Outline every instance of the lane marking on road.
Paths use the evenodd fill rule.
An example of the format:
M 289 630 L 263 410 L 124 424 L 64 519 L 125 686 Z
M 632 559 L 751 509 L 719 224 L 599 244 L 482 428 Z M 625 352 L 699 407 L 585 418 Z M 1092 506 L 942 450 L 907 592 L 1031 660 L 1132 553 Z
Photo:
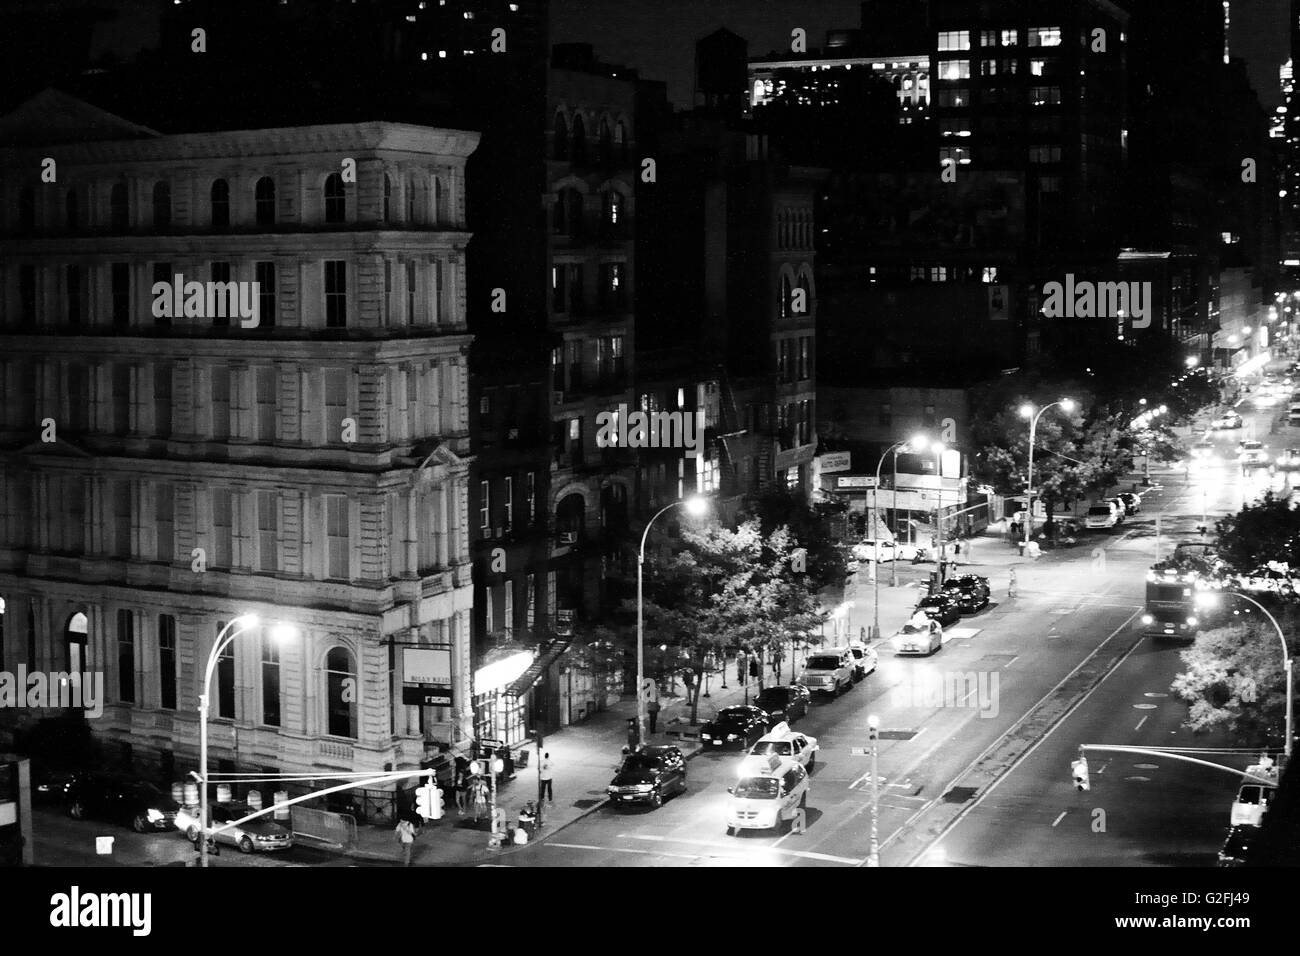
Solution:
M 1139 731 L 1150 715 L 1144 715 L 1135 727 L 1134 732 Z
M 781 849 L 774 846 L 762 846 L 751 848 L 713 841 L 694 839 L 635 834 L 619 834 L 619 839 L 633 839 L 664 843 L 680 843 L 690 845 L 714 847 L 734 851 L 740 850 L 748 855 L 766 852 L 772 852 L 795 857 L 859 866 L 865 863 L 865 859 L 844 857 L 808 851 Z
M 699 859 L 701 854 L 672 853 L 674 852 L 631 848 L 603 847 L 591 845 L 548 842 L 540 844 L 546 846 L 603 852 L 611 852 L 644 855 L 651 855 L 683 859 Z M 728 856 L 723 859 L 740 859 L 733 856 Z
M 1052 827 L 1055 828 L 1068 813 L 1070 811 L 1062 811 L 1052 824 Z
M 1005 780 L 1019 767 L 1060 727 L 1064 725 L 1073 714 L 1141 646 L 1143 642 L 1136 642 L 1099 681 L 1059 718 L 1024 752 L 1008 767 L 998 775 L 988 787 L 965 806 L 956 818 L 946 825 L 925 851 L 906 865 L 910 866 L 919 865 L 916 861 L 938 848 L 947 834 L 953 830 Z M 1003 735 L 973 760 L 938 792 L 945 793 L 963 778 L 1012 733 L 1111 640 L 1126 629 L 1137 616 L 1139 608 L 1117 627 L 1035 704 L 1028 709 Z M 929 810 L 940 798 L 935 798 L 922 807 L 881 841 L 880 848 L 884 849 L 909 830 L 913 823 Z
M 1169 696 L 1167 693 L 1151 692 L 1147 692 L 1142 696 L 1150 698 L 1165 698 Z
M 1135 704 L 1131 706 L 1135 709 L 1144 710 L 1152 710 L 1157 709 L 1158 705 L 1152 704 Z

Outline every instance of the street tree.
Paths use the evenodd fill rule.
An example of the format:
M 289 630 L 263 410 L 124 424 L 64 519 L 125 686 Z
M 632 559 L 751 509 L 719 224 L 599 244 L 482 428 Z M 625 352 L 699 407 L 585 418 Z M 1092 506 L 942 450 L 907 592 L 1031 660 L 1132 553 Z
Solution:
M 1285 562 L 1294 567 L 1300 567 L 1300 509 L 1293 505 L 1288 497 L 1280 497 L 1269 490 L 1256 504 L 1249 504 L 1235 515 L 1228 515 L 1216 522 L 1219 555 L 1232 570 L 1243 573 L 1250 572 L 1271 561 Z
M 784 487 L 775 486 L 757 496 L 744 516 L 758 518 L 761 533 L 769 538 L 782 528 L 788 529 L 790 564 L 805 565 L 807 582 L 814 592 L 842 583 L 847 572 L 846 557 L 838 546 L 832 530 L 834 520 L 846 511 L 846 504 L 842 500 L 808 503 L 804 497 Z M 801 548 L 805 552 L 803 558 L 795 561 L 793 551 Z
M 1190 706 L 1185 725 L 1198 734 L 1222 728 L 1232 737 L 1235 745 L 1253 747 L 1281 747 L 1285 717 L 1285 679 L 1281 652 L 1275 631 L 1267 620 L 1252 620 L 1199 632 L 1191 647 L 1180 653 L 1186 669 L 1176 676 L 1170 689 Z M 1292 612 L 1285 616 L 1284 629 L 1293 634 L 1297 616 Z

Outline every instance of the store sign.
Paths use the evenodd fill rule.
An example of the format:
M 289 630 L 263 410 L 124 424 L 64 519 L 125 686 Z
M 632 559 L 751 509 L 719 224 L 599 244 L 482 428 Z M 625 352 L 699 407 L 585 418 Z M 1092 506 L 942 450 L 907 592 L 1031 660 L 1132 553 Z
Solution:
M 851 452 L 835 452 L 817 456 L 816 461 L 821 474 L 827 474 L 850 471 L 851 466 Z
M 452 682 L 451 661 L 451 650 L 447 648 L 416 648 L 408 647 L 403 649 L 403 679 L 404 683 L 450 686 Z
M 403 685 L 402 698 L 403 704 L 410 706 L 452 706 L 453 702 L 452 688 L 448 687 L 438 687 L 415 685 Z
M 875 488 L 877 484 L 877 480 L 875 476 L 841 476 L 836 479 L 836 488 Z
M 403 647 L 403 704 L 410 706 L 453 706 L 451 663 L 451 650 L 447 648 Z

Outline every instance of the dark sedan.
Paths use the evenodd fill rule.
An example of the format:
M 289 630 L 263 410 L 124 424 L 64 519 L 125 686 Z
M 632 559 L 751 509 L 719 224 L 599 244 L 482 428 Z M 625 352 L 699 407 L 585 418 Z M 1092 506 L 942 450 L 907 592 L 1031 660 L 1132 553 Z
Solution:
M 713 720 L 703 726 L 700 738 L 705 749 L 726 748 L 747 749 L 765 733 L 770 723 L 767 713 L 759 707 L 738 705 L 721 709 Z
M 808 713 L 811 694 L 807 688 L 799 684 L 768 687 L 755 698 L 755 705 L 768 714 L 769 728 L 780 722 L 789 722 L 804 716 Z
M 917 606 L 917 610 L 946 627 L 960 621 L 961 610 L 957 599 L 950 590 L 946 590 L 936 594 L 932 594 L 922 599 Z
M 626 757 L 607 789 L 612 805 L 644 803 L 658 809 L 669 795 L 686 791 L 686 761 L 677 746 L 648 746 Z
M 129 825 L 138 833 L 173 830 L 179 804 L 153 784 L 117 775 L 95 774 L 75 781 L 69 789 L 67 798 L 69 815 L 75 819 L 92 819 Z
M 987 578 L 973 574 L 958 577 L 949 582 L 951 586 L 951 591 L 956 598 L 961 613 L 971 613 L 982 609 L 990 603 L 991 592 Z

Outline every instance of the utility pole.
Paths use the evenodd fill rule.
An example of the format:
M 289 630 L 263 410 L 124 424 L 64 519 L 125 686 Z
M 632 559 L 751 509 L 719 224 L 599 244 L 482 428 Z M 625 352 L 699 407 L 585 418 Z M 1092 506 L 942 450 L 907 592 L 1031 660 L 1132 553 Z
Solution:
M 871 868 L 879 868 L 878 819 L 879 814 L 878 759 L 879 718 L 872 714 L 868 719 L 868 727 L 870 747 L 871 801 L 871 823 L 870 846 L 867 866 Z

